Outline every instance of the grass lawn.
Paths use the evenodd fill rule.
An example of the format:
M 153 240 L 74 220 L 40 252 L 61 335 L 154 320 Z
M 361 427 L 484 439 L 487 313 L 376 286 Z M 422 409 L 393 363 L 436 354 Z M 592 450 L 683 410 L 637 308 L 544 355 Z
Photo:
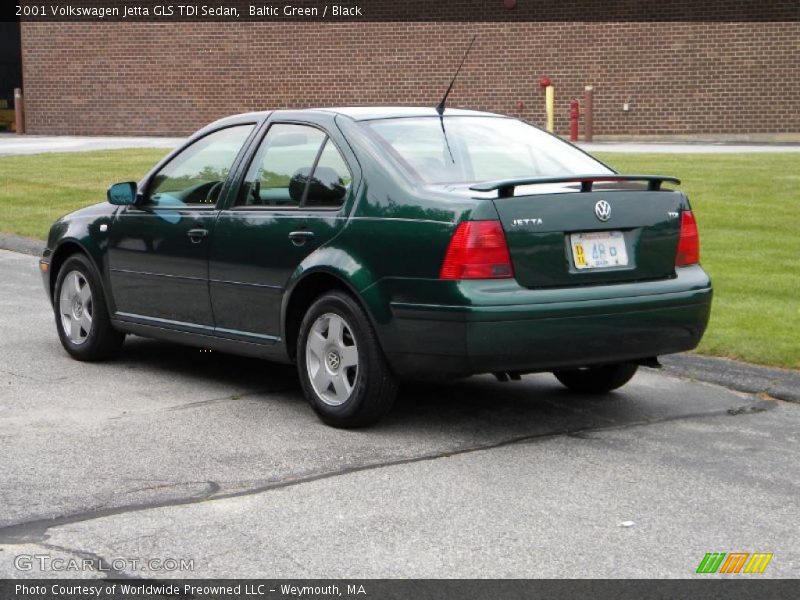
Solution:
M 674 175 L 684 180 L 681 188 L 689 194 L 700 227 L 701 261 L 714 280 L 715 296 L 710 327 L 700 347 L 700 353 L 736 358 L 763 364 L 800 369 L 800 154 L 729 154 L 725 155 L 619 154 L 604 153 L 599 157 L 622 172 Z M 105 188 L 112 182 L 139 179 L 167 151 L 144 149 L 65 154 L 0 157 L 0 231 L 44 239 L 52 220 L 72 210 L 105 199 Z
M 106 188 L 111 183 L 123 181 L 137 181 L 153 167 L 158 160 L 167 154 L 167 149 L 130 149 L 79 153 L 52 153 L 36 155 L 0 156 L 0 232 L 13 233 L 28 237 L 45 239 L 50 226 L 55 219 L 78 208 L 106 200 Z
M 715 293 L 710 325 L 699 349 L 700 353 L 741 359 L 751 362 L 800 369 L 800 153 L 715 155 L 619 154 L 603 153 L 600 158 L 621 172 L 675 175 L 683 181 L 681 187 L 688 195 L 698 222 L 701 247 L 701 262 L 712 277 Z

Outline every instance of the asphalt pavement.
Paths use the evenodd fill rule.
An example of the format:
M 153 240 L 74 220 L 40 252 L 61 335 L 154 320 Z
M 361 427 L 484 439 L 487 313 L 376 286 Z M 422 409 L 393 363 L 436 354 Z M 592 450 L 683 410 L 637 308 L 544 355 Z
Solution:
M 797 577 L 800 572 L 797 507 L 800 454 L 800 407 L 643 369 L 622 391 L 591 399 L 568 393 L 548 374 L 527 376 L 520 382 L 499 383 L 487 376 L 452 383 L 404 386 L 395 411 L 379 426 L 361 431 L 340 431 L 321 425 L 304 401 L 293 368 L 130 337 L 119 360 L 98 365 L 70 360 L 58 344 L 53 319 L 32 255 L 0 252 L 0 577 L 95 577 L 110 574 L 137 577 L 600 577 L 691 577 L 706 552 L 773 552 L 765 577 Z M 23 559 L 34 556 L 85 560 L 93 566 L 74 571 L 57 571 Z M 184 561 L 179 569 L 160 570 L 154 560 Z

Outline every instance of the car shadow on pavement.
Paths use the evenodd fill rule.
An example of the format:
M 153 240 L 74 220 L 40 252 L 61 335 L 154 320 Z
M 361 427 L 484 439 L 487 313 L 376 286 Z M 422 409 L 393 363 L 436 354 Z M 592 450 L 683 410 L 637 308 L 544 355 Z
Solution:
M 295 388 L 300 392 L 299 383 L 294 365 L 285 365 L 255 358 L 244 357 L 156 340 L 132 336 L 128 336 L 117 362 L 123 364 L 130 369 L 153 371 L 176 376 L 184 376 L 200 383 L 204 381 L 234 385 L 248 392 L 267 392 Z
M 479 376 L 448 382 L 416 382 L 403 385 L 393 412 L 387 419 L 387 425 L 413 426 L 424 429 L 441 427 L 478 428 L 485 434 L 507 435 L 511 433 L 542 435 L 578 432 L 588 429 L 615 426 L 631 421 L 639 411 L 633 409 L 635 402 L 631 395 L 623 392 L 614 392 L 591 397 L 572 393 L 560 386 L 550 374 L 543 373 L 524 376 L 521 381 L 499 382 L 491 375 Z
M 525 376 L 521 381 L 498 382 L 491 374 L 452 381 L 410 382 L 402 384 L 394 409 L 381 423 L 363 431 L 378 432 L 396 429 L 429 433 L 480 428 L 483 433 L 502 435 L 513 432 L 572 432 L 598 427 L 614 426 L 637 419 L 638 410 L 635 394 L 625 391 L 590 397 L 568 392 L 548 373 Z M 239 393 L 252 394 L 258 402 L 305 403 L 295 367 L 253 358 L 243 357 L 131 336 L 126 342 L 118 362 L 127 368 L 184 378 L 198 384 L 209 383 L 235 386 Z M 307 418 L 316 419 L 309 409 Z

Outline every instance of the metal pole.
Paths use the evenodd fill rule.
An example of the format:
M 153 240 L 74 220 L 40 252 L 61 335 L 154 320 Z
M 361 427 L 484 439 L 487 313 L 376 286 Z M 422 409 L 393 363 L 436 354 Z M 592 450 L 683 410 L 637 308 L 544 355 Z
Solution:
M 21 88 L 15 88 L 14 93 L 15 126 L 16 134 L 24 134 L 24 102 Z
M 545 88 L 546 100 L 546 114 L 547 118 L 546 127 L 548 132 L 553 133 L 554 129 L 554 86 L 549 85 Z
M 585 142 L 592 142 L 593 138 L 593 86 L 585 86 L 584 107 L 584 138 Z
M 570 103 L 570 141 L 575 142 L 578 140 L 580 109 L 579 101 L 577 99 L 573 99 Z

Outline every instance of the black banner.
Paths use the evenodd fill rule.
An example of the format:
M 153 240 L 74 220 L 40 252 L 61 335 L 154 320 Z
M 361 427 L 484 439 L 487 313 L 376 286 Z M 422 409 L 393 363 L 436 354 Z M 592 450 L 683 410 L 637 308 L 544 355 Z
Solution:
M 800 21 L 800 3 L 796 0 L 463 0 L 217 0 L 172 3 L 162 0 L 4 0 L 0 15 L 1 20 L 84 22 L 130 21 L 264 21 L 281 22 L 336 21 L 343 22 L 386 21 L 480 21 L 484 22 L 555 21 L 715 21 L 719 22 L 774 21 Z
M 298 580 L 112 580 L 0 580 L 0 599 L 5 600 L 152 600 L 158 599 L 193 600 L 318 600 L 338 598 L 344 600 L 388 600 L 399 599 L 422 600 L 521 600 L 575 598 L 590 598 L 594 600 L 628 600 L 701 598 L 705 600 L 732 600 L 757 598 L 761 600 L 793 600 L 800 596 L 800 580 L 771 580 L 739 575 L 721 579 L 665 580 L 379 580 L 372 579 Z

